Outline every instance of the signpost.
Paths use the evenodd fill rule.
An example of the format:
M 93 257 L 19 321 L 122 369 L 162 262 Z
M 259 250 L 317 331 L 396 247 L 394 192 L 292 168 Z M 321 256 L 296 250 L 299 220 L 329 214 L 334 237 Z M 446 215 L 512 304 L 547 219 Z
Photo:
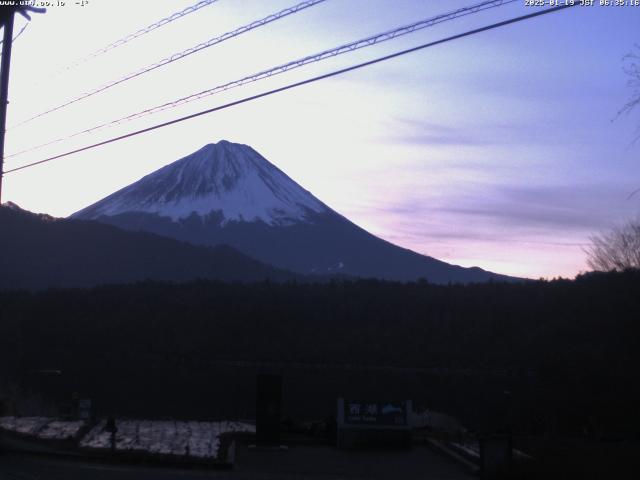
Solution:
M 409 423 L 409 414 L 412 409 L 412 401 L 370 401 L 348 400 L 339 397 L 337 407 L 337 448 L 379 447 L 406 448 L 411 447 L 411 427 Z
M 91 419 L 91 410 L 92 404 L 91 399 L 87 398 L 80 398 L 78 404 L 78 419 L 88 421 Z
M 494 435 L 480 439 L 480 478 L 483 480 L 491 480 L 505 478 L 509 478 L 512 464 L 512 439 L 510 435 Z
M 345 424 L 354 425 L 400 426 L 407 425 L 408 421 L 406 402 L 372 402 L 346 401 L 344 405 L 344 410 Z
M 273 374 L 259 374 L 257 378 L 256 419 L 256 435 L 257 445 L 261 447 L 280 447 L 280 425 L 282 413 L 282 376 Z

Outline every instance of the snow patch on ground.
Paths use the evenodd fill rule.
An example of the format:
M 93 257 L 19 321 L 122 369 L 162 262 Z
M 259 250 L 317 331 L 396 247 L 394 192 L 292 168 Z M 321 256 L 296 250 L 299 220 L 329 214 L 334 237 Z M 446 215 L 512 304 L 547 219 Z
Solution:
M 115 449 L 121 451 L 136 452 L 205 458 L 217 458 L 220 445 L 220 436 L 225 433 L 240 432 L 255 433 L 255 426 L 246 423 L 225 421 L 219 422 L 192 422 L 170 421 L 120 420 L 116 422 L 117 429 Z M 80 442 L 80 446 L 85 448 L 106 449 L 111 448 L 111 433 L 104 430 L 106 422 L 102 421 L 95 426 Z
M 480 455 L 480 447 L 478 441 L 469 441 L 464 443 L 460 442 L 452 442 L 451 445 L 466 453 L 470 457 L 479 459 Z
M 75 438 L 86 423 L 83 421 L 63 421 L 48 417 L 19 417 L 10 416 L 6 417 L 0 417 L 0 428 L 25 435 L 29 435 L 44 439 L 54 439 L 59 440 Z
M 66 421 L 54 420 L 45 425 L 38 433 L 37 436 L 44 439 L 73 439 L 77 437 L 81 429 L 85 426 L 85 422 L 80 420 L 76 421 Z

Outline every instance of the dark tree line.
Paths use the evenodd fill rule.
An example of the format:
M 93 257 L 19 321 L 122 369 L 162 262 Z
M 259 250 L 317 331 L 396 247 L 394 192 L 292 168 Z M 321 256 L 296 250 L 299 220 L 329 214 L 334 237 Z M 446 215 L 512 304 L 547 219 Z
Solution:
M 337 395 L 412 398 L 416 403 L 462 417 L 473 428 L 508 427 L 526 432 L 563 431 L 581 433 L 587 431 L 640 432 L 636 410 L 640 397 L 636 369 L 640 361 L 640 272 L 585 275 L 574 281 L 562 280 L 507 284 L 499 283 L 441 286 L 421 282 L 406 284 L 376 281 L 330 282 L 325 284 L 263 283 L 244 285 L 204 282 L 177 285 L 156 283 L 39 292 L 0 292 L 0 372 L 4 378 L 63 397 L 76 390 L 91 396 L 102 411 L 116 411 L 122 414 L 200 418 L 252 415 L 256 371 L 281 371 L 285 378 L 286 411 L 299 418 L 330 415 Z M 59 380 L 44 379 L 29 372 L 56 367 L 64 372 Z M 397 370 L 383 370 L 380 366 L 394 366 Z

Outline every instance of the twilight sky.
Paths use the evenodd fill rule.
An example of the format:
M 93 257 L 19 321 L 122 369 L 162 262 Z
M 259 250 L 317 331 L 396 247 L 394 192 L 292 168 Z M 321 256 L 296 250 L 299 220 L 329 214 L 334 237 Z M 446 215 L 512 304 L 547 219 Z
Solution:
M 251 145 L 314 195 L 365 229 L 396 244 L 457 264 L 525 277 L 571 277 L 586 269 L 583 249 L 590 235 L 638 214 L 640 195 L 627 198 L 640 184 L 640 144 L 632 145 L 640 111 L 616 119 L 616 114 L 631 94 L 621 60 L 640 40 L 640 7 L 592 7 L 574 8 L 438 46 L 367 68 L 6 176 L 3 197 L 33 211 L 65 217 L 156 169 L 221 138 Z M 63 68 L 90 52 L 192 4 L 196 0 L 89 0 L 84 7 L 70 0 L 63 6 L 50 8 L 45 15 L 37 15 L 13 46 L 8 126 L 148 64 L 294 4 L 301 0 L 222 0 L 70 70 Z M 20 127 L 7 132 L 7 154 L 329 48 L 474 3 L 481 0 L 331 0 L 205 50 Z M 141 119 L 6 160 L 6 169 L 245 96 L 534 10 L 523 1 L 438 25 L 383 44 L 353 52 Z M 17 16 L 16 33 L 26 22 Z

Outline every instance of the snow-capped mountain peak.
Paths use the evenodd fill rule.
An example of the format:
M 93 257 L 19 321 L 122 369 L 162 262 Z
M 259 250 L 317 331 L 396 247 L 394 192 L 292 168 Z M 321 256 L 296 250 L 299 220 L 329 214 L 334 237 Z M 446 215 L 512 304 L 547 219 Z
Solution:
M 396 246 L 367 232 L 321 202 L 249 146 L 222 141 L 207 146 L 150 174 L 129 186 L 76 213 L 72 217 L 83 220 L 94 220 L 128 230 L 149 232 L 197 245 L 214 246 L 226 244 L 259 261 L 301 274 L 332 274 L 406 281 L 424 278 L 437 283 L 481 281 L 504 277 L 476 268 L 463 268 Z
M 271 225 L 283 225 L 307 221 L 310 213 L 322 213 L 330 209 L 249 146 L 222 140 L 216 144 L 209 144 L 197 151 L 154 172 L 77 213 L 73 217 L 94 218 L 115 216 L 122 213 L 137 212 L 151 213 L 170 218 L 175 221 L 186 218 L 194 214 L 201 216 L 217 213 L 223 215 L 222 223 L 233 221 L 261 221 Z

